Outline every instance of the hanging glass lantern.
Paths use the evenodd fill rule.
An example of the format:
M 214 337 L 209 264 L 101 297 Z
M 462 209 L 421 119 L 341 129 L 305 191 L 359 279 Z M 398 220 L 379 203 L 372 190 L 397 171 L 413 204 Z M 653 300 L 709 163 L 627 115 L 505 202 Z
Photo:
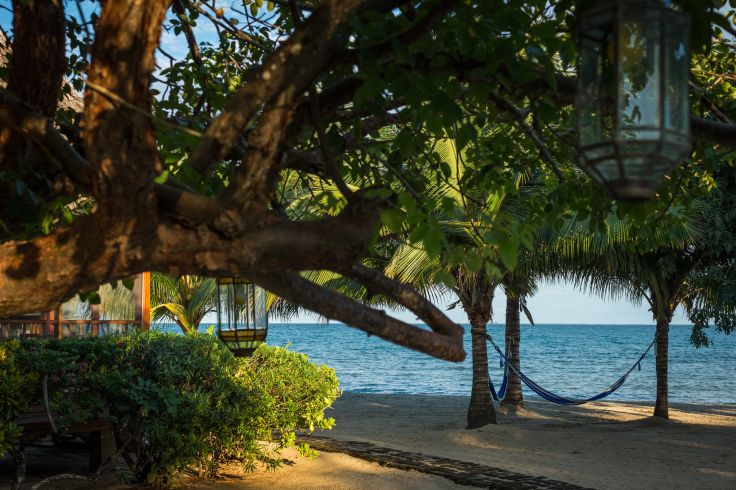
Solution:
M 690 60 L 689 56 L 690 20 L 688 15 L 673 8 L 670 3 L 662 0 L 621 0 L 601 2 L 583 13 L 580 24 L 579 43 L 577 106 L 577 123 L 580 166 L 595 180 L 604 186 L 615 199 L 639 200 L 653 197 L 664 176 L 686 158 L 691 148 L 690 138 L 688 88 Z
M 266 306 L 266 290 L 241 277 L 222 277 L 217 279 L 217 331 L 219 339 L 225 343 L 235 356 L 241 357 L 251 355 L 258 346 L 265 341 L 268 329 L 268 318 Z

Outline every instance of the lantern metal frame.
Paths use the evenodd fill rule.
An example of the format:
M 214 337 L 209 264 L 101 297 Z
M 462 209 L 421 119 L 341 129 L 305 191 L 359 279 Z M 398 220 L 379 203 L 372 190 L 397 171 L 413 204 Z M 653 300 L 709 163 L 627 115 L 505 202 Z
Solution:
M 668 53 L 670 29 L 664 25 L 675 18 L 683 28 L 683 37 L 681 41 L 685 48 L 684 55 L 689 67 L 689 43 L 690 19 L 688 15 L 672 8 L 657 0 L 613 0 L 598 4 L 583 13 L 578 34 L 580 49 L 578 60 L 578 85 L 576 97 L 576 122 L 578 138 L 578 162 L 580 167 L 597 182 L 605 187 L 614 198 L 624 200 L 647 200 L 655 195 L 663 177 L 685 159 L 691 148 L 689 117 L 683 119 L 681 129 L 670 129 L 665 103 L 669 74 Z M 659 26 L 656 40 L 658 51 L 656 56 L 658 125 L 622 125 L 621 100 L 624 96 L 622 80 L 623 76 L 621 45 L 622 23 L 634 23 L 638 20 L 630 14 L 636 7 L 646 8 L 650 14 L 657 9 Z M 584 49 L 591 49 L 580 44 L 584 39 L 601 48 L 606 45 L 608 35 L 612 35 L 613 51 L 613 100 L 608 104 L 613 107 L 612 113 L 613 127 L 604 129 L 605 106 L 603 83 L 603 75 L 597 80 L 596 107 L 600 113 L 599 143 L 582 144 L 585 115 L 579 110 L 583 104 L 583 79 L 581 67 Z M 625 132 L 648 133 L 658 137 L 625 139 L 621 137 Z M 615 162 L 617 173 L 615 177 L 603 171 L 603 164 Z M 627 160 L 630 164 L 637 161 L 638 170 L 634 172 L 626 168 Z M 649 150 L 637 152 L 630 149 L 637 146 Z M 591 34 L 595 29 L 602 34 L 597 37 Z M 598 53 L 599 60 L 606 56 L 602 51 Z M 607 132 L 613 137 L 602 137 Z M 684 96 L 687 100 L 687 86 Z M 689 83 L 686 76 L 684 83 Z M 603 70 L 602 66 L 595 68 Z
M 217 314 L 217 334 L 219 339 L 224 342 L 233 354 L 237 357 L 249 356 L 266 340 L 268 331 L 268 316 L 265 299 L 267 292 L 246 278 L 235 276 L 219 277 L 216 282 Z M 236 287 L 245 287 L 245 300 L 248 304 L 240 304 L 236 299 Z M 228 294 L 227 298 L 222 297 L 223 285 L 227 288 Z M 262 295 L 262 305 L 257 299 L 259 294 Z M 244 314 L 238 314 L 243 308 L 247 309 Z M 227 316 L 227 321 L 223 321 L 223 316 Z M 259 307 L 263 308 L 259 314 Z M 228 308 L 227 312 L 222 310 Z M 262 320 L 260 325 L 258 319 Z

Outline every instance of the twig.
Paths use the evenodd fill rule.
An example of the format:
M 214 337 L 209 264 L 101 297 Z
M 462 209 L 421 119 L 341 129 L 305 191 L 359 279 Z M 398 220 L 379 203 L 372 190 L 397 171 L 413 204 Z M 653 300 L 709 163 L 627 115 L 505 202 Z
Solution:
M 206 17 L 215 25 L 221 27 L 234 35 L 244 41 L 262 49 L 268 49 L 261 42 L 236 27 L 231 23 L 225 19 L 220 19 L 210 13 L 201 7 L 199 3 L 195 3 L 191 5 L 193 8 Z M 213 9 L 211 6 L 205 3 L 208 8 Z
M 92 37 L 91 33 L 89 29 L 87 20 L 80 3 L 80 0 L 75 0 L 76 6 L 82 22 L 88 42 L 92 42 Z
M 99 93 L 113 101 L 118 103 L 134 111 L 144 115 L 166 126 L 198 138 L 202 138 L 204 134 L 198 131 L 175 124 L 170 122 L 165 119 L 160 118 L 133 104 L 106 88 L 93 82 L 87 81 L 87 86 L 91 89 Z
M 202 88 L 203 92 L 200 97 L 192 112 L 194 116 L 198 115 L 207 98 L 207 93 L 209 89 L 209 76 L 207 70 L 202 70 L 203 63 L 198 45 L 191 25 L 186 15 L 183 3 L 188 0 L 173 0 L 172 7 L 179 20 L 185 35 L 191 56 L 195 63 L 200 69 L 199 72 L 202 76 Z
M 514 116 L 520 128 L 530 139 L 537 147 L 543 160 L 547 162 L 557 177 L 560 182 L 564 182 L 564 177 L 559 168 L 559 164 L 545 144 L 541 137 L 533 127 L 526 122 L 526 118 L 522 111 L 510 102 L 502 98 L 493 91 L 490 91 L 490 99 L 494 102 L 496 106 Z
M 354 192 L 349 188 L 343 179 L 333 152 L 328 142 L 317 96 L 315 91 L 312 87 L 309 92 L 309 102 L 311 117 L 315 125 L 323 157 L 325 161 L 325 166 L 340 192 L 349 200 L 354 196 Z
M 47 417 L 49 423 L 52 429 L 53 433 L 58 434 L 58 430 L 54 423 L 50 408 L 48 393 L 48 374 L 44 374 L 42 382 L 43 399 Z

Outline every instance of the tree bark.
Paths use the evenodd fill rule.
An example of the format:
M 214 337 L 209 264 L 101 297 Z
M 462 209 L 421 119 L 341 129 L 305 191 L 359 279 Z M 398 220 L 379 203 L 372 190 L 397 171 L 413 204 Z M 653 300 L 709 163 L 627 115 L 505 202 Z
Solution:
M 479 428 L 489 424 L 496 424 L 496 413 L 493 404 L 489 384 L 487 341 L 487 324 L 491 317 L 493 293 L 494 287 L 486 282 L 484 278 L 479 277 L 471 279 L 470 284 L 461 284 L 461 300 L 470 322 L 471 326 L 472 358 L 472 383 L 471 396 L 467 416 L 467 429 Z
M 55 115 L 66 67 L 65 48 L 65 27 L 63 2 L 31 2 L 15 0 L 13 4 L 13 43 L 8 66 L 9 72 L 8 91 L 20 99 L 29 109 L 43 118 Z M 21 192 L 17 190 L 17 181 L 22 181 L 28 189 L 37 195 L 46 196 L 49 200 L 65 190 L 67 181 L 50 163 L 43 150 L 34 142 L 25 138 L 4 121 L 0 127 L 0 173 L 8 176 L 0 178 L 0 204 L 3 225 L 0 231 L 0 239 L 4 239 L 23 229 L 23 221 L 37 203 L 21 196 Z
M 520 300 L 507 293 L 506 312 L 505 338 L 506 354 L 508 359 L 517 370 L 520 369 Z M 514 406 L 519 408 L 523 407 L 523 397 L 520 377 L 513 369 L 509 369 L 506 395 L 501 404 L 506 405 Z
M 670 316 L 665 313 L 657 315 L 656 336 L 656 378 L 657 382 L 656 389 L 656 399 L 654 411 L 654 416 L 669 419 L 668 406 L 668 337 L 670 321 Z

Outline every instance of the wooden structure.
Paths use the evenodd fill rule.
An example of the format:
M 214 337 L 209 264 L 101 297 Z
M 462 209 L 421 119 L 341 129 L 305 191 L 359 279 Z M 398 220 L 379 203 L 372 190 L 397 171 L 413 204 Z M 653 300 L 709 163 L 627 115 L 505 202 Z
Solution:
M 37 338 L 93 337 L 125 332 L 135 329 L 146 331 L 150 329 L 150 273 L 142 273 L 135 276 L 133 290 L 127 294 L 130 298 L 123 298 L 130 302 L 127 315 L 106 311 L 104 305 L 90 305 L 74 299 L 51 310 L 39 313 L 33 313 L 11 318 L 0 319 L 0 340 Z M 77 311 L 70 313 L 70 306 L 75 306 Z M 117 288 L 125 288 L 120 284 Z
M 106 285 L 100 289 L 102 300 L 100 304 L 94 305 L 81 301 L 76 297 L 52 310 L 9 318 L 0 318 L 0 340 L 42 338 L 91 337 L 126 332 L 135 329 L 150 330 L 150 273 L 142 273 L 135 276 L 132 291 L 120 284 L 116 288 Z M 46 435 L 58 433 L 53 421 L 54 417 L 45 395 L 46 406 L 33 406 L 22 413 L 14 422 L 23 429 L 20 445 L 10 450 L 16 464 L 15 482 L 23 481 L 25 474 L 25 456 L 23 450 L 25 446 Z M 87 422 L 74 424 L 64 429 L 64 433 L 85 434 L 90 447 L 89 463 L 91 472 L 95 470 L 115 453 L 116 446 L 110 417 L 103 416 Z
M 84 435 L 89 445 L 89 471 L 95 471 L 115 453 L 116 445 L 110 417 L 101 417 L 85 422 L 77 423 L 65 428 L 64 433 Z M 18 417 L 14 423 L 23 428 L 20 447 L 13 456 L 16 461 L 16 466 L 20 466 L 17 458 L 22 457 L 23 448 L 37 440 L 48 435 L 58 433 L 52 422 L 53 414 L 42 406 L 32 406 Z

